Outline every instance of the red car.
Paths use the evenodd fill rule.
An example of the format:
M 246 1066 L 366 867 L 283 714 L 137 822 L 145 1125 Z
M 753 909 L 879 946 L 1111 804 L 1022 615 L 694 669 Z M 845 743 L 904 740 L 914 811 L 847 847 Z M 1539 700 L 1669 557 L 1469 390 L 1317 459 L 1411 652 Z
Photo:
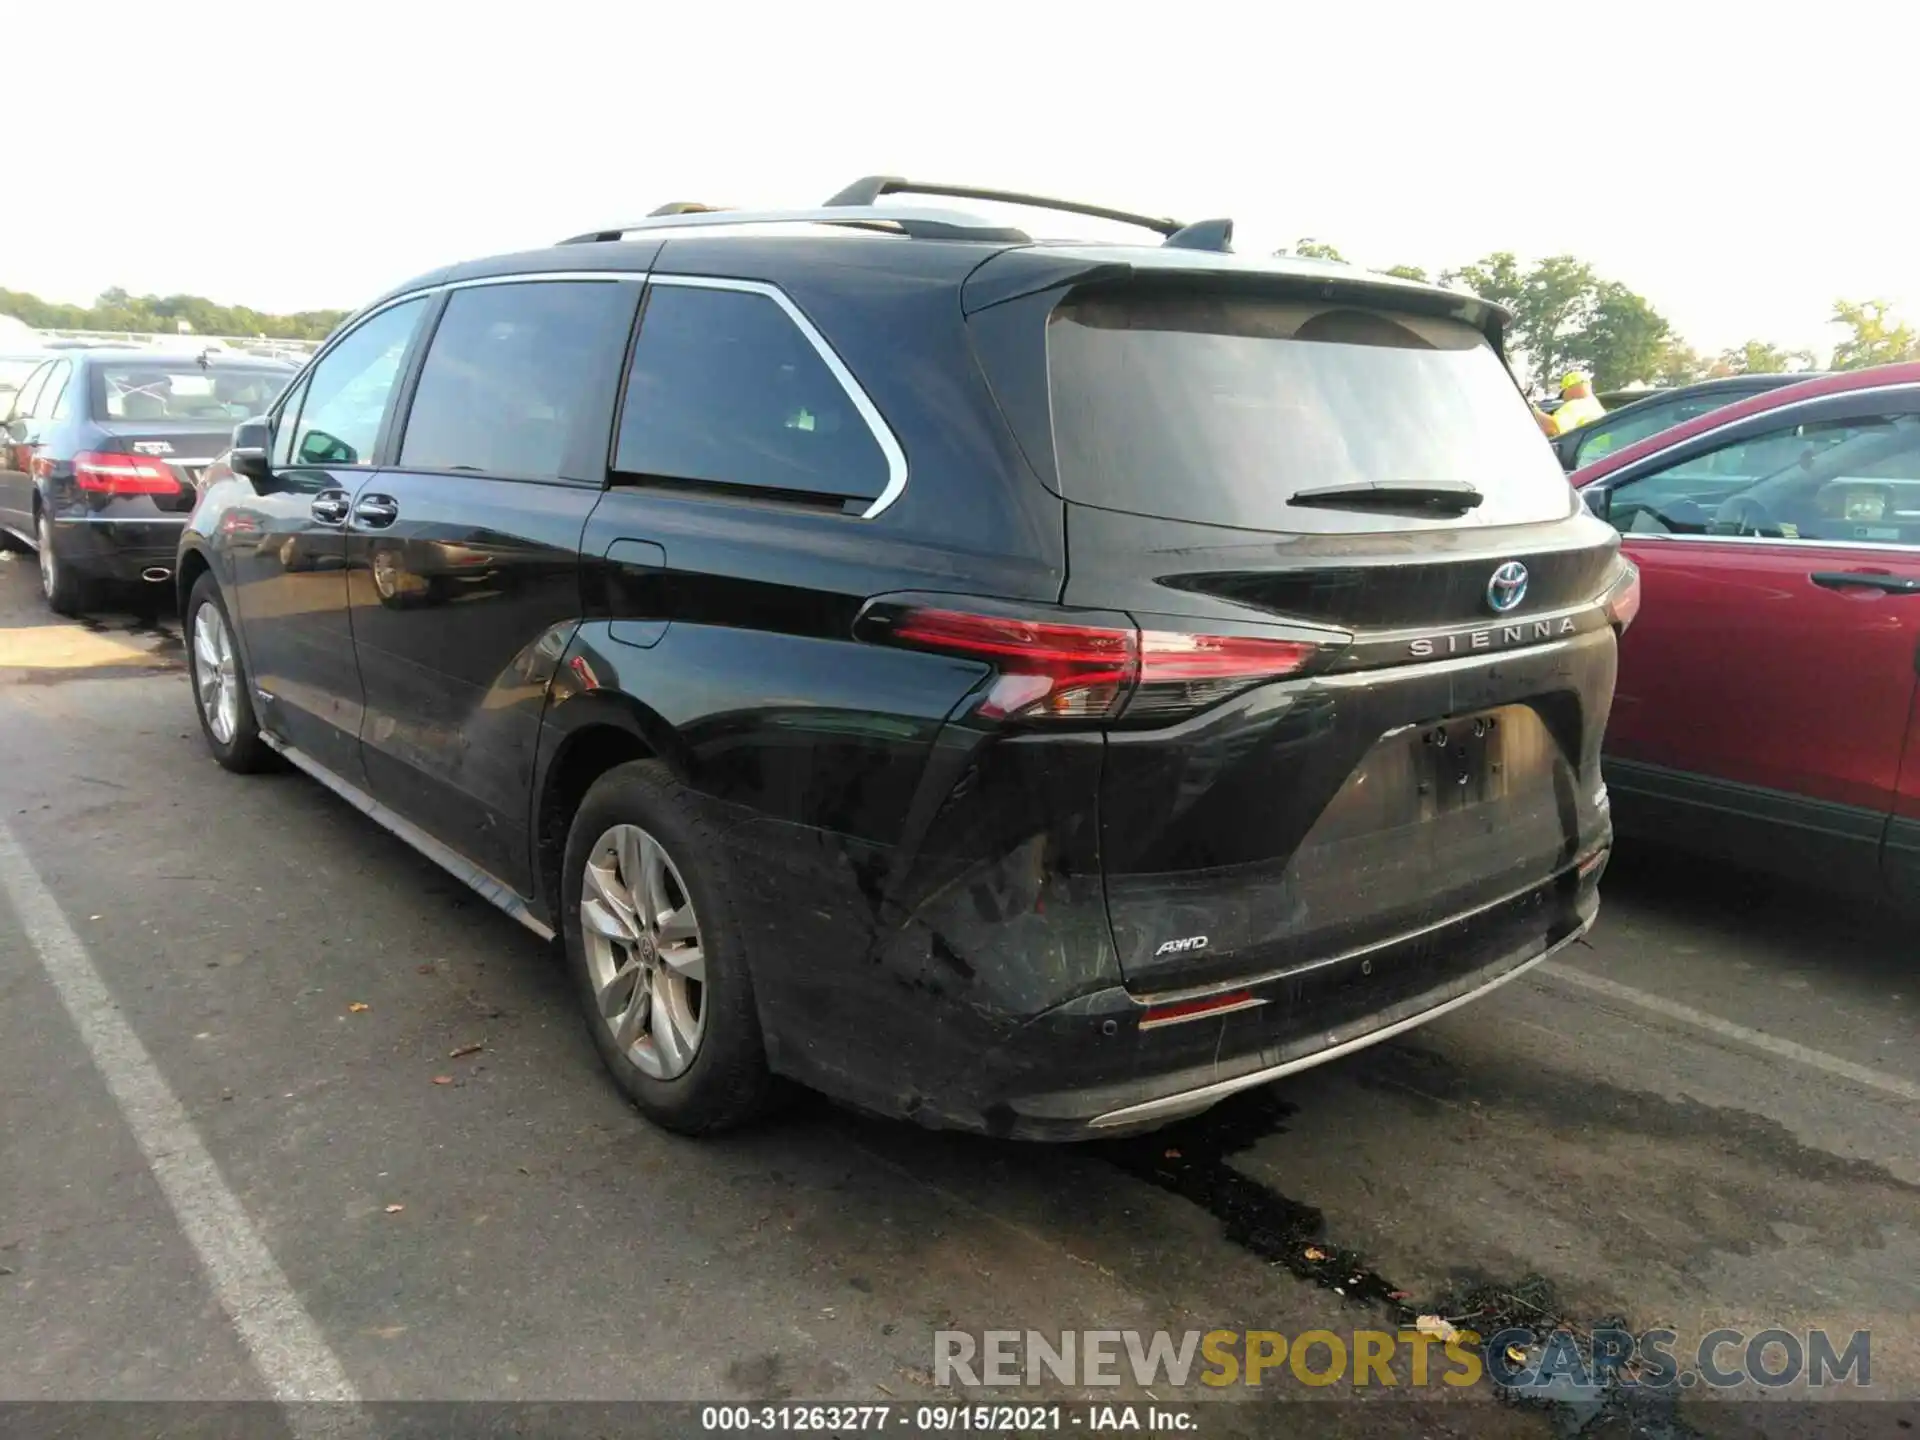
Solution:
M 1606 771 L 1618 829 L 1807 879 L 1920 896 L 1920 367 L 1910 363 L 1814 378 L 1697 417 L 1577 470 L 1570 478 L 1592 511 L 1614 523 L 1643 576 L 1643 609 L 1621 647 L 1618 683 L 1606 740 Z

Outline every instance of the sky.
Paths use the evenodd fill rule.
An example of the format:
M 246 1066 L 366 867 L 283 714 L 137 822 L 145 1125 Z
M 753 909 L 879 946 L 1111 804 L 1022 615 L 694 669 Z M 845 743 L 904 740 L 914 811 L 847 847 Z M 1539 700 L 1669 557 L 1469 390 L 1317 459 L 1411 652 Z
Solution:
M 1264 252 L 1314 236 L 1363 265 L 1417 264 L 1435 271 L 1505 248 L 1527 259 L 1568 252 L 1645 295 L 1695 347 L 1710 353 L 1755 338 L 1828 352 L 1834 299 L 1883 298 L 1920 323 L 1920 242 L 1913 86 L 1920 6 L 1891 0 L 1766 7 L 1706 0 L 1580 4 L 1198 4 L 795 0 L 692 4 L 489 0 L 467 7 L 351 0 L 158 5 L 67 2 L 12 7 L 0 39 L 13 159 L 11 223 L 0 229 L 0 286 L 82 303 L 112 285 L 137 293 L 192 293 L 270 311 L 355 307 L 397 282 L 439 265 L 636 219 L 670 199 L 769 207 L 816 204 L 861 174 L 886 173 L 1059 195 L 1184 219 L 1233 216 L 1237 249 Z M 39 117 L 65 139 L 27 142 Z

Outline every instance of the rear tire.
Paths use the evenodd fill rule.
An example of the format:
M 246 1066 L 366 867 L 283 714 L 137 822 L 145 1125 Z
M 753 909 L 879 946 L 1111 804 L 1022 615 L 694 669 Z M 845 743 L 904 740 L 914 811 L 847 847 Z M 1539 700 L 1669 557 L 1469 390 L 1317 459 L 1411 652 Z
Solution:
M 730 904 L 735 882 L 719 835 L 698 813 L 685 790 L 658 761 L 633 761 L 611 769 L 592 785 L 571 822 L 562 871 L 561 920 L 567 960 L 593 1042 L 616 1082 L 647 1118 L 665 1129 L 688 1135 L 712 1134 L 737 1127 L 763 1112 L 773 1093 L 739 922 Z
M 40 573 L 43 596 L 50 610 L 62 616 L 76 617 L 87 609 L 92 597 L 91 586 L 59 557 L 54 547 L 54 530 L 44 511 L 36 514 L 36 530 Z
M 196 711 L 208 748 L 221 767 L 236 773 L 254 773 L 271 767 L 276 757 L 261 737 L 252 701 L 250 680 L 214 576 L 209 572 L 201 575 L 193 586 L 183 618 L 183 632 Z

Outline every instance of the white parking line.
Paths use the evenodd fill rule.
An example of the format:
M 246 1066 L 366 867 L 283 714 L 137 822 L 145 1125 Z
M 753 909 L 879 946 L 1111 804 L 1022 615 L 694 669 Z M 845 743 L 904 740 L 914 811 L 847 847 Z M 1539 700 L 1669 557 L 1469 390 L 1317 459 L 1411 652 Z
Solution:
M 117 1006 L 86 950 L 10 829 L 0 822 L 0 888 L 8 896 L 25 933 L 105 1081 L 262 1379 L 279 1402 L 357 1401 L 355 1389 L 217 1167 L 181 1105 Z M 320 1418 L 289 1411 L 295 1422 Z M 295 1429 L 330 1428 L 296 1423 Z
M 1547 961 L 1534 973 L 1692 1026 L 1731 1041 L 1903 1099 L 1920 1102 L 1920 1085 L 1800 1044 L 1758 1031 L 1648 992 L 1582 971 L 1559 961 Z

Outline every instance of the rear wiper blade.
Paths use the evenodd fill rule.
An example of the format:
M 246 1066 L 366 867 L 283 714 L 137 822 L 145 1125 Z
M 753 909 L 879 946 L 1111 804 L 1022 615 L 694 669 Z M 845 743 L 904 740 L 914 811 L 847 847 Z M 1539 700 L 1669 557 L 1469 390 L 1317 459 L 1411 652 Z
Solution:
M 1420 482 L 1366 482 L 1329 486 L 1297 491 L 1286 501 L 1289 505 L 1314 508 L 1425 510 L 1449 513 L 1463 513 L 1481 504 L 1484 497 L 1469 481 L 1442 481 Z

